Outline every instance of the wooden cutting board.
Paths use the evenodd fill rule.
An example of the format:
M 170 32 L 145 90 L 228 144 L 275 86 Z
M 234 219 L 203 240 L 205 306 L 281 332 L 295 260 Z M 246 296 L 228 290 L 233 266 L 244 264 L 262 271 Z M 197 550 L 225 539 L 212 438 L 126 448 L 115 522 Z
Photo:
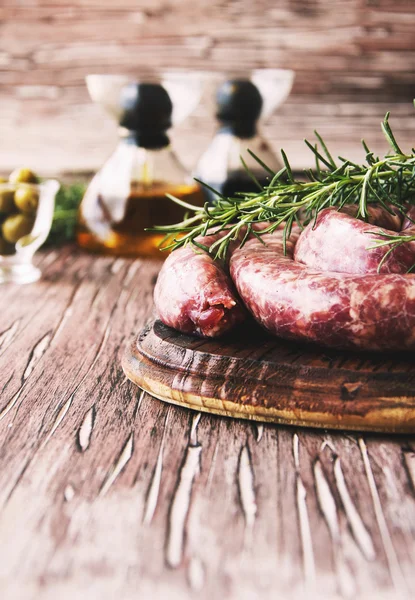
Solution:
M 146 326 L 125 354 L 123 365 L 126 376 L 140 387 L 159 399 L 193 409 L 232 417 L 313 427 L 390 432 L 415 432 L 415 356 L 408 353 L 379 354 L 375 353 L 356 353 L 323 349 L 315 346 L 286 341 L 271 337 L 254 324 L 246 325 L 219 340 L 204 340 L 179 333 L 157 320 Z

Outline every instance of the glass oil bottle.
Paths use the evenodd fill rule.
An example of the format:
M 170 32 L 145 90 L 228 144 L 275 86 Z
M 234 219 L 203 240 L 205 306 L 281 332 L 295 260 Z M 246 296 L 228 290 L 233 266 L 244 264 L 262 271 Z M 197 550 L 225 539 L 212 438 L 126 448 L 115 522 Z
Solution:
M 165 258 L 166 254 L 158 250 L 164 234 L 144 231 L 156 225 L 166 225 L 176 223 L 183 219 L 184 209 L 166 197 L 168 193 L 191 204 L 201 205 L 203 200 L 200 188 L 188 175 L 172 150 L 166 132 L 171 127 L 172 102 L 165 88 L 160 83 L 130 83 L 122 88 L 120 95 L 119 125 L 120 139 L 115 151 L 92 180 L 81 203 L 77 235 L 79 245 L 88 250 L 107 254 Z

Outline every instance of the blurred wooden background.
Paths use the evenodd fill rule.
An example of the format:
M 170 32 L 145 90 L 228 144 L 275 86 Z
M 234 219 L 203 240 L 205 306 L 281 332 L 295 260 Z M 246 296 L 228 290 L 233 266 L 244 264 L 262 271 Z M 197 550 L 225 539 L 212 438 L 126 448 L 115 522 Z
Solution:
M 415 94 L 415 0 L 174 0 L 71 0 L 3 0 L 0 4 L 0 170 L 4 171 L 24 163 L 46 174 L 72 170 L 89 170 L 98 167 L 112 149 L 116 136 L 115 126 L 100 109 L 90 103 L 83 79 L 87 73 L 127 73 L 134 75 L 144 68 L 181 68 L 215 70 L 224 72 L 263 67 L 287 67 L 295 70 L 296 78 L 293 91 L 287 102 L 268 122 L 266 132 L 276 149 L 284 146 L 296 167 L 308 164 L 309 156 L 301 140 L 317 128 L 338 152 L 361 158 L 360 139 L 363 135 L 380 153 L 385 147 L 378 123 L 387 109 L 392 111 L 392 124 L 404 147 L 414 146 L 415 112 L 411 104 Z M 205 105 L 201 105 L 193 116 L 174 133 L 174 141 L 185 163 L 190 167 L 213 135 L 214 122 Z

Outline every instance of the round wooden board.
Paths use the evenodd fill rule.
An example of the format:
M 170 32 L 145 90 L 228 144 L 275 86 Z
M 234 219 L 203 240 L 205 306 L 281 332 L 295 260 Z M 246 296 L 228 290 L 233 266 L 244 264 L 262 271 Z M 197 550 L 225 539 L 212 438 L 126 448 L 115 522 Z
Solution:
M 246 325 L 219 340 L 200 339 L 179 333 L 157 320 L 144 328 L 124 356 L 123 368 L 128 378 L 140 387 L 159 399 L 193 409 L 232 417 L 312 427 L 404 433 L 415 432 L 415 360 L 412 354 L 392 354 L 358 353 L 330 350 L 283 340 L 271 337 L 254 325 Z

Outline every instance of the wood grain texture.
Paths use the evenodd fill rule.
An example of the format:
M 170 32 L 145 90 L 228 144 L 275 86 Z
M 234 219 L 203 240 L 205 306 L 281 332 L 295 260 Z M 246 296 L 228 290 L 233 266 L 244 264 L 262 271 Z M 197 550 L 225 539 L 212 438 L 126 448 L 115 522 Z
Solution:
M 90 257 L 70 247 L 38 254 L 38 264 L 45 270 L 42 281 L 26 286 L 2 285 L 0 297 L 0 586 L 2 599 L 40 600 L 85 598 L 89 600 L 226 599 L 368 598 L 391 599 L 411 598 L 415 583 L 415 436 L 393 437 L 332 433 L 253 423 L 217 417 L 167 405 L 138 390 L 123 375 L 120 361 L 133 333 L 139 331 L 152 315 L 152 288 L 160 265 L 154 261 Z
M 336 351 L 309 345 L 281 340 L 267 334 L 254 324 L 245 324 L 220 340 L 203 339 L 179 333 L 157 320 L 146 325 L 126 352 L 123 361 L 124 372 L 130 380 L 159 399 L 192 409 L 231 417 L 312 427 L 400 433 L 415 433 L 415 373 L 414 356 L 410 353 L 381 353 Z
M 415 95 L 415 4 L 410 0 L 265 0 L 250 1 L 246 0 L 122 0 L 116 3 L 106 0 L 79 0 L 52 2 L 48 0 L 3 0 L 0 7 L 0 170 L 7 171 L 24 162 L 46 174 L 64 170 L 92 170 L 99 167 L 112 150 L 116 140 L 116 127 L 88 98 L 83 78 L 89 73 L 127 73 L 133 76 L 143 71 L 171 68 L 199 69 L 230 73 L 256 68 L 281 67 L 295 69 L 296 77 L 292 95 L 266 126 L 266 132 L 276 151 L 283 147 L 287 150 L 295 168 L 310 166 L 312 160 L 302 141 L 304 137 L 311 137 L 315 127 L 327 138 L 336 153 L 346 154 L 356 159 L 364 158 L 360 143 L 363 134 L 378 153 L 386 148 L 378 125 L 387 110 L 392 110 L 392 123 L 403 147 L 413 146 L 414 117 L 411 102 Z M 206 148 L 214 127 L 212 115 L 205 102 L 172 136 L 180 155 L 188 167 L 193 167 L 197 156 Z

